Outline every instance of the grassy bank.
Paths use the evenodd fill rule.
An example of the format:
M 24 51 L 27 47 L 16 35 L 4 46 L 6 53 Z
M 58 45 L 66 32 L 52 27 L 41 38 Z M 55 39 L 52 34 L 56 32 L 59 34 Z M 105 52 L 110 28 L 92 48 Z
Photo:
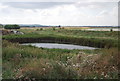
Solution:
M 3 78 L 6 79 L 24 79 L 34 78 L 39 79 L 89 79 L 117 79 L 118 77 L 118 64 L 120 61 L 118 58 L 118 32 L 114 32 L 106 31 L 108 32 L 102 31 L 86 31 L 78 29 L 76 30 L 67 29 L 61 28 L 63 29 L 55 28 L 44 28 L 40 29 L 23 29 L 17 30 L 26 33 L 23 35 L 13 35 L 15 34 L 9 35 L 4 35 L 3 38 L 3 42 L 2 47 L 3 47 L 2 51 L 3 67 Z M 27 46 L 19 45 L 19 43 L 27 43 L 29 42 L 49 42 L 62 43 L 66 43 L 89 46 L 98 47 L 102 48 L 103 49 L 87 50 L 76 50 L 58 49 L 54 49 L 38 48 L 31 46 Z
M 3 62 L 3 78 L 6 79 L 11 79 L 15 78 L 16 79 L 20 78 L 21 79 L 25 78 L 52 79 L 71 79 L 69 78 L 74 79 L 72 78 L 79 79 L 85 79 L 102 78 L 106 79 L 110 78 L 113 79 L 117 78 L 117 63 L 118 59 L 116 59 L 118 54 L 118 50 L 115 48 L 105 49 L 87 50 L 76 50 L 58 49 L 52 49 L 38 48 L 30 46 L 22 46 L 17 43 L 11 43 L 7 41 L 3 41 L 3 56 L 2 54 Z
M 70 43 L 80 45 L 82 45 L 96 47 L 102 48 L 107 47 L 107 48 L 114 47 L 118 47 L 118 32 L 102 31 L 88 31 L 78 30 L 62 29 L 58 29 L 58 28 L 54 30 L 55 29 L 50 28 L 52 29 L 41 29 L 43 30 L 39 29 L 21 29 L 19 30 L 25 33 L 24 35 L 7 35 L 3 36 L 3 39 L 10 40 L 8 41 L 15 42 L 23 43 L 38 42 L 48 42 L 63 43 Z

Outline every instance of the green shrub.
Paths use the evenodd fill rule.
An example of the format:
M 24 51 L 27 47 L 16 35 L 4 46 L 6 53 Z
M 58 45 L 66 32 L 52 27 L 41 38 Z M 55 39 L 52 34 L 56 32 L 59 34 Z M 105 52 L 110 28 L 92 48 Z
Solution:
M 53 30 L 56 30 L 55 27 L 52 27 Z
M 114 29 L 110 29 L 111 33 L 113 30 Z
M 43 28 L 40 28 L 40 30 L 43 30 Z
M 5 25 L 4 28 L 7 29 L 20 29 L 20 26 L 18 25 Z

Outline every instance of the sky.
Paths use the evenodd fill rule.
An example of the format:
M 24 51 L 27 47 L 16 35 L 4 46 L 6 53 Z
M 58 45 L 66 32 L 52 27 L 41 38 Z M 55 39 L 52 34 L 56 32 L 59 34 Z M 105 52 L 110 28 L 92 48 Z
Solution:
M 47 0 L 10 0 L 1 0 L 0 3 L 0 23 L 3 24 L 33 24 L 50 25 L 55 25 L 72 26 L 111 26 L 117 26 L 118 24 L 118 1 L 120 0 L 58 0 L 51 0 L 53 1 Z

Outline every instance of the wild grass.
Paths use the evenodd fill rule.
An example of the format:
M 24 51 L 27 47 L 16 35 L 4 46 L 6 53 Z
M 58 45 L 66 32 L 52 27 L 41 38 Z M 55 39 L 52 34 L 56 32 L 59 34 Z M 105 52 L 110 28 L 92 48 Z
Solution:
M 20 45 L 17 43 L 18 44 L 7 42 L 8 41 L 3 41 L 3 53 L 2 57 L 3 61 L 3 77 L 6 78 L 14 78 L 19 69 L 24 66 L 26 67 L 26 64 L 32 64 L 35 58 L 36 60 L 43 59 L 49 59 L 49 61 L 58 62 L 56 61 L 65 62 L 69 59 L 66 58 L 69 56 L 70 58 L 75 55 L 80 51 L 76 50 L 72 50 L 62 49 L 64 50 L 56 49 L 46 49 L 38 48 L 30 46 L 24 46 Z M 16 72 L 13 71 L 16 70 Z M 36 71 L 38 71 L 37 69 Z
M 57 28 L 53 29 L 54 28 L 48 28 L 44 29 L 22 29 L 18 30 L 21 31 L 25 33 L 24 35 L 4 35 L 3 38 L 3 42 L 2 47 L 3 47 L 2 51 L 3 67 L 3 78 L 6 79 L 19 79 L 17 78 L 24 79 L 34 78 L 37 79 L 117 79 L 118 77 L 118 69 L 117 67 L 120 60 L 116 58 L 118 58 L 118 45 L 118 36 L 118 32 L 102 31 L 86 31 L 79 29 L 75 30 L 60 28 L 62 29 Z M 64 43 L 68 43 L 80 45 L 84 45 L 102 48 L 103 49 L 89 50 L 76 50 L 60 49 L 56 49 L 38 48 L 31 46 L 27 46 L 19 45 L 19 43 L 26 43 L 28 42 L 49 42 Z M 11 43 L 13 42 L 18 42 L 16 43 Z M 10 41 L 12 42 L 7 42 Z
M 71 29 L 64 29 L 60 28 L 62 29 L 58 28 L 53 28 L 55 29 L 54 31 L 52 27 L 50 30 L 50 28 L 48 29 L 44 29 L 43 31 L 39 30 L 41 31 L 35 31 L 39 29 L 34 30 L 28 29 L 24 30 L 26 29 L 22 30 L 22 29 L 19 30 L 25 33 L 29 33 L 29 34 L 33 32 L 35 33 L 42 34 L 46 35 L 44 34 L 49 35 L 51 34 L 56 35 L 68 36 L 77 37 L 95 37 L 99 38 L 97 37 L 102 38 L 106 38 L 104 37 L 109 38 L 118 38 L 118 32 L 120 31 L 112 31 L 114 32 L 106 31 L 87 31 L 79 29 L 75 30 Z
M 117 48 L 104 49 L 88 50 L 76 50 L 58 49 L 52 49 L 38 48 L 31 46 L 24 46 L 20 45 L 17 43 L 12 43 L 7 41 L 3 41 L 3 52 L 2 56 L 3 60 L 3 78 L 6 79 L 28 79 L 32 78 L 39 79 L 95 79 L 93 78 L 100 79 L 100 78 L 107 79 L 114 79 L 118 78 L 117 75 L 118 74 L 117 63 L 118 59 L 116 59 L 118 54 L 118 52 Z
M 118 47 L 118 33 L 120 32 L 112 31 L 113 32 L 107 31 L 88 31 L 78 30 L 74 30 L 64 29 L 54 28 L 56 30 L 53 30 L 53 28 L 50 29 L 51 28 L 47 29 L 42 29 L 41 31 L 41 27 L 40 29 L 21 29 L 19 30 L 25 33 L 24 35 L 4 35 L 3 38 L 4 39 L 8 40 L 12 42 L 26 43 L 26 42 L 30 43 L 28 42 L 50 42 L 63 43 L 67 43 L 81 45 L 96 47 L 103 48 L 108 47 L 106 48 L 114 47 Z

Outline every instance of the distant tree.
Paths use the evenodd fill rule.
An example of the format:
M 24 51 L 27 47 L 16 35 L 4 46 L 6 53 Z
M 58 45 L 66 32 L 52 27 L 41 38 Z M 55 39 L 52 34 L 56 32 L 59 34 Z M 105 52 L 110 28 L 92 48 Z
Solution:
M 53 30 L 55 30 L 55 27 L 53 27 Z
M 7 29 L 20 29 L 20 26 L 15 24 L 16 25 L 5 25 L 4 28 Z
M 43 28 L 42 28 L 38 29 L 35 30 L 38 31 L 43 30 Z
M 4 25 L 0 24 L 0 28 L 3 28 L 3 26 Z
M 110 29 L 111 33 L 113 30 L 114 29 Z
M 40 28 L 40 30 L 43 30 L 43 28 Z
M 36 31 L 39 31 L 39 29 L 36 29 Z
M 60 25 L 57 27 L 62 27 Z

